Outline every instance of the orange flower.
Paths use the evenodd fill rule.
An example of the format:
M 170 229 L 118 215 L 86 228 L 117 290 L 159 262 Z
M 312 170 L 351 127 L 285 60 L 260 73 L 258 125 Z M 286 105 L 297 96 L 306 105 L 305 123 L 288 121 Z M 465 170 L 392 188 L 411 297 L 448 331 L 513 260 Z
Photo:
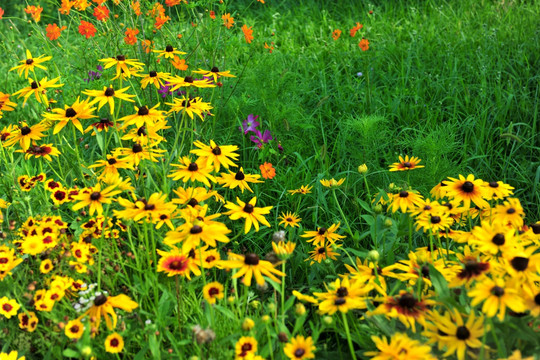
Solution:
M 272 52 L 274 48 L 273 44 L 274 45 L 273 41 L 271 44 L 271 46 L 270 46 L 265 42 L 264 48 L 267 49 L 269 49 L 269 53 L 273 53 Z
M 367 51 L 369 48 L 369 41 L 367 40 L 368 39 L 362 38 L 361 42 L 360 40 L 359 46 L 362 50 L 363 51 Z
M 263 3 L 261 4 L 265 4 L 265 1 L 263 0 L 258 0 L 256 1 Z
M 37 6 L 31 5 L 33 6 L 28 6 L 24 9 L 26 13 L 31 15 L 33 19 L 37 22 L 39 22 L 41 17 L 41 13 L 43 10 L 44 9 L 40 6 L 35 7 Z
M 60 9 L 59 7 L 59 12 L 64 15 L 69 15 L 70 11 L 74 4 L 75 3 L 69 0 L 62 0 L 61 5 Z
M 136 35 L 140 32 L 138 31 L 140 30 L 136 29 L 127 28 L 127 29 L 125 32 L 126 37 L 124 39 L 125 43 L 129 45 L 133 45 L 136 44 L 137 40 Z
M 109 17 L 109 9 L 105 6 L 101 5 L 94 8 L 94 12 L 93 14 L 96 18 L 97 20 L 102 21 L 106 21 Z
M 333 31 L 332 36 L 332 37 L 334 41 L 338 40 L 341 35 L 342 31 L 338 29 L 337 29 Z
M 147 54 L 150 53 L 153 48 L 153 41 L 149 40 L 144 40 L 140 42 L 143 48 Z
M 131 7 L 134 12 L 137 16 L 140 16 L 142 14 L 141 11 L 140 6 L 140 2 L 138 1 L 134 1 L 131 3 Z
M 159 30 L 170 18 L 169 16 L 160 16 L 156 18 L 156 21 L 154 25 L 155 29 Z
M 214 11 L 210 11 L 209 15 L 212 20 L 215 20 L 216 18 L 215 12 Z
M 229 29 L 233 26 L 234 22 L 234 18 L 230 16 L 230 13 L 228 13 L 223 15 L 222 15 L 221 19 L 222 18 L 224 22 L 224 26 L 226 26 L 228 30 Z
M 249 28 L 244 24 L 242 28 L 243 34 L 244 32 L 245 39 L 248 44 L 252 42 L 251 41 L 255 38 L 252 36 L 253 32 L 252 27 L 249 27 Z
M 0 18 L 1 20 L 4 14 L 4 11 L 1 7 L 0 10 Z
M 176 69 L 181 70 L 183 71 L 188 69 L 188 65 L 185 63 L 185 59 L 181 59 L 177 56 L 175 54 L 174 59 L 175 60 L 171 60 L 171 63 Z
M 180 4 L 182 0 L 166 0 L 165 2 L 168 7 L 170 7 Z
M 61 28 L 55 23 L 53 24 L 48 24 L 46 28 L 46 36 L 52 41 L 58 39 L 60 36 L 62 31 L 66 29 L 66 25 Z
M 276 172 L 271 163 L 265 162 L 264 164 L 260 165 L 260 168 L 262 176 L 265 179 L 271 179 L 276 176 Z
M 81 24 L 78 29 L 80 34 L 86 37 L 87 39 L 91 37 L 94 37 L 96 32 L 96 29 L 92 23 L 84 21 L 81 21 Z
M 350 36 L 353 37 L 357 34 L 355 33 L 360 30 L 363 26 L 363 25 L 358 22 L 357 21 L 355 28 L 354 26 L 351 30 L 350 28 Z
M 98 5 L 99 6 L 100 6 L 105 2 L 108 0 L 91 0 Z

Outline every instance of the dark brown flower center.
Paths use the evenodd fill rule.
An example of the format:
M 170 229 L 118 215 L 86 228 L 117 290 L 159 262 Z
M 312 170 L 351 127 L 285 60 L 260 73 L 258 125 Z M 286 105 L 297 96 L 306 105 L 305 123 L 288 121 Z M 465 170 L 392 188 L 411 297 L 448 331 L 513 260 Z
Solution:
M 199 203 L 195 198 L 191 198 L 189 202 L 187 204 L 193 207 L 195 207 Z
M 152 211 L 155 210 L 155 204 L 146 204 L 144 208 L 144 210 L 148 211 Z
M 326 233 L 327 229 L 323 227 L 321 227 L 320 229 L 319 227 L 318 234 L 320 235 L 324 235 Z
M 27 65 L 29 65 L 33 64 L 34 60 L 32 59 L 27 59 L 26 62 Z
M 100 192 L 94 192 L 90 195 L 90 199 L 93 201 L 96 201 L 100 199 L 101 195 Z
M 252 344 L 248 343 L 244 343 L 246 344 L 243 344 L 241 348 L 242 350 L 242 352 L 248 352 L 252 350 Z
M 190 233 L 193 234 L 198 234 L 202 232 L 203 231 L 202 227 L 198 225 L 194 225 L 190 230 Z
M 534 297 L 534 301 L 536 305 L 537 304 L 539 307 L 540 305 L 540 293 L 539 293 Z
M 194 81 L 193 77 L 189 76 L 186 76 L 184 80 L 184 82 L 191 83 L 195 82 Z
M 404 162 L 403 165 L 404 167 L 409 168 L 412 166 L 411 162 Z
M 147 135 L 146 131 L 146 127 L 144 125 L 140 127 L 137 131 L 137 135 L 140 136 L 145 136 Z
M 408 197 L 409 195 L 410 194 L 406 191 L 402 191 L 399 193 L 399 197 L 404 198 Z
M 540 234 L 540 224 L 536 223 L 538 224 L 535 224 L 531 225 L 532 230 L 534 234 Z
M 496 296 L 499 297 L 503 296 L 505 292 L 503 288 L 498 286 L 496 286 L 491 289 L 491 293 Z
M 219 71 L 218 67 L 214 67 L 216 66 L 212 67 L 211 72 L 218 73 Z
M 139 108 L 138 113 L 139 116 L 144 116 L 149 114 L 149 111 L 147 107 L 145 106 L 143 106 Z
M 218 295 L 220 292 L 218 288 L 213 287 L 209 289 L 208 294 L 212 297 Z
M 515 257 L 511 260 L 511 264 L 514 269 L 518 271 L 523 271 L 527 269 L 529 263 L 529 259 L 524 257 Z
M 36 89 L 40 86 L 38 82 L 34 81 L 31 83 L 31 88 L 35 90 Z
M 185 267 L 185 262 L 181 260 L 175 260 L 171 262 L 168 267 L 173 270 L 183 270 Z
M 509 215 L 516 213 L 516 210 L 514 208 L 510 208 L 506 210 L 507 214 L 511 214 Z
M 216 147 L 212 149 L 212 153 L 217 156 L 222 154 L 221 149 L 220 150 L 219 146 L 216 146 Z
M 166 48 L 166 52 L 173 52 L 174 50 L 173 46 L 169 45 L 167 45 Z
M 113 165 L 117 163 L 117 160 L 114 158 L 109 158 L 107 161 L 109 165 Z
M 305 353 L 305 350 L 303 349 L 298 349 L 294 352 L 294 356 L 297 358 L 301 358 Z
M 337 289 L 336 294 L 338 297 L 342 298 L 347 296 L 348 295 L 348 291 L 346 287 L 341 287 Z
M 110 346 L 113 347 L 118 347 L 119 345 L 119 340 L 115 338 L 114 338 L 110 340 Z
M 151 76 L 149 77 L 157 77 L 157 72 L 155 71 L 150 71 L 149 75 Z
M 242 171 L 238 171 L 235 176 L 235 179 L 239 181 L 244 180 L 245 178 L 245 176 L 243 172 Z
M 110 97 L 114 96 L 115 94 L 115 90 L 112 88 L 107 88 L 105 91 L 105 96 Z
M 21 128 L 21 135 L 25 136 L 31 133 L 31 128 L 27 126 L 25 126 Z
M 125 61 L 125 56 L 123 55 L 119 55 L 115 57 L 117 58 L 116 59 L 119 61 Z
M 324 254 L 326 251 L 324 247 L 319 248 L 317 251 L 319 254 Z
M 251 253 L 246 255 L 244 261 L 246 265 L 258 265 L 259 263 L 259 259 L 258 255 Z
M 441 222 L 441 218 L 438 216 L 431 216 L 431 223 L 433 224 L 437 224 Z
M 425 205 L 423 209 L 426 211 L 428 211 L 432 209 L 433 208 L 429 205 Z
M 493 236 L 492 241 L 495 245 L 500 246 L 505 244 L 505 238 L 504 234 L 500 233 L 497 233 L 497 234 Z
M 254 211 L 254 207 L 253 205 L 248 203 L 244 206 L 243 211 L 247 213 L 252 213 Z
M 337 298 L 334 302 L 335 305 L 338 306 L 344 305 L 346 303 L 346 299 L 344 298 Z
M 489 186 L 492 188 L 498 188 L 499 186 L 498 182 L 489 182 Z
M 417 302 L 416 298 L 411 294 L 407 293 L 403 295 L 398 299 L 398 303 L 400 307 L 405 308 L 412 309 L 417 303 Z
M 7 303 L 6 303 L 2 305 L 2 308 L 4 311 L 9 313 L 13 308 L 13 306 Z
M 464 326 L 460 326 L 457 328 L 456 335 L 457 339 L 461 340 L 465 340 L 469 339 L 470 335 L 470 331 Z
M 70 108 L 66 109 L 65 113 L 65 117 L 70 117 L 68 118 L 74 117 L 78 114 L 77 113 L 73 108 Z
M 96 306 L 100 306 L 106 303 L 108 299 L 106 298 L 108 297 L 102 294 L 98 296 L 94 299 L 94 305 Z
M 79 327 L 80 326 L 74 325 L 70 328 L 70 332 L 75 334 L 79 332 Z
M 141 145 L 139 144 L 134 144 L 132 147 L 132 152 L 134 153 L 138 153 L 143 151 L 143 149 Z
M 188 167 L 188 171 L 192 171 L 193 172 L 198 171 L 198 165 L 195 163 L 190 163 Z
M 474 190 L 474 185 L 473 183 L 469 181 L 465 181 L 461 187 L 464 192 L 469 193 L 473 192 Z

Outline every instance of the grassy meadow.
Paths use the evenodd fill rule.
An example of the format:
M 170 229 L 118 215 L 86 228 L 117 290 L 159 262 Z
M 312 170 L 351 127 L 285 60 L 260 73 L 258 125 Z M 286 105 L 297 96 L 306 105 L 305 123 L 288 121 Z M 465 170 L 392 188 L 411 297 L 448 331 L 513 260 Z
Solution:
M 55 0 L 0 1 L 0 47 L 2 51 L 0 93 L 0 360 L 41 359 L 232 359 L 236 360 L 335 359 L 536 359 L 540 351 L 540 144 L 539 129 L 540 69 L 540 3 L 533 1 L 375 1 Z

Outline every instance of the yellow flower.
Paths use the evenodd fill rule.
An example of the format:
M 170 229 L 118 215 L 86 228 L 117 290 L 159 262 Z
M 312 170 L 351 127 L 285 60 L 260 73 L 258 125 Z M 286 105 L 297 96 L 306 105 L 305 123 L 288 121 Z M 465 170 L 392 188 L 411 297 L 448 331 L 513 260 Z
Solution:
M 268 276 L 271 279 L 278 283 L 282 282 L 274 275 L 285 276 L 284 273 L 274 268 L 274 266 L 268 261 L 262 260 L 255 254 L 251 253 L 244 256 L 232 253 L 228 253 L 230 260 L 221 260 L 219 265 L 223 268 L 230 269 L 241 269 L 231 278 L 235 279 L 244 276 L 243 284 L 250 287 L 253 276 L 254 277 L 258 285 L 264 285 L 265 281 L 262 275 Z
M 70 321 L 65 325 L 64 332 L 67 337 L 71 339 L 79 339 L 82 335 L 84 333 L 84 329 L 85 329 L 83 324 L 79 319 L 75 319 Z
M 299 227 L 299 224 L 302 219 L 300 218 L 294 213 L 289 212 L 285 213 L 282 212 L 281 216 L 277 218 L 283 220 L 278 224 L 283 224 L 286 229 L 287 226 L 294 227 Z
M 315 358 L 314 352 L 316 348 L 311 337 L 304 338 L 304 336 L 297 336 L 291 339 L 291 341 L 286 344 L 283 350 L 285 354 L 288 358 L 292 360 L 311 359 Z
M 81 93 L 95 98 L 88 104 L 91 105 L 98 103 L 98 111 L 106 104 L 110 105 L 109 106 L 111 116 L 114 114 L 114 98 L 120 99 L 125 101 L 134 102 L 131 98 L 135 97 L 135 95 L 127 94 L 125 92 L 129 87 L 129 86 L 122 89 L 115 90 L 111 84 L 109 87 L 103 87 L 103 90 L 86 90 Z
M 138 307 L 138 304 L 132 300 L 126 295 L 123 294 L 112 297 L 104 294 L 96 296 L 91 307 L 79 318 L 79 320 L 88 315 L 92 325 L 99 331 L 99 326 L 101 322 L 101 318 L 103 315 L 108 329 L 114 329 L 117 324 L 117 316 L 113 308 L 118 308 L 128 312 L 130 312 Z
M 272 242 L 272 246 L 275 253 L 279 258 L 283 260 L 289 258 L 290 256 L 294 251 L 296 247 L 296 243 L 289 242 L 285 243 L 284 241 L 283 241 L 276 242 Z
M 81 102 L 78 97 L 74 104 L 71 106 L 65 105 L 65 109 L 57 108 L 54 109 L 49 113 L 42 114 L 46 120 L 59 121 L 54 128 L 53 134 L 56 134 L 60 131 L 70 122 L 82 133 L 84 133 L 84 130 L 79 120 L 83 120 L 98 117 L 92 114 L 95 109 L 91 107 L 87 99 Z
M 173 172 L 167 177 L 172 177 L 174 181 L 181 179 L 184 183 L 188 181 L 199 181 L 205 184 L 206 186 L 211 187 L 209 180 L 216 183 L 215 177 L 210 174 L 213 168 L 213 167 L 209 165 L 208 166 L 204 158 L 199 158 L 193 163 L 189 156 L 185 156 L 180 159 L 180 164 L 172 164 L 173 167 L 177 167 L 179 169 Z
M 255 228 L 255 231 L 259 232 L 259 222 L 266 226 L 270 227 L 270 225 L 264 216 L 265 215 L 270 213 L 272 206 L 264 207 L 263 208 L 255 207 L 257 199 L 258 198 L 254 197 L 247 203 L 242 202 L 237 196 L 237 201 L 238 205 L 230 202 L 226 203 L 225 207 L 231 211 L 229 211 L 224 213 L 224 215 L 229 215 L 230 219 L 237 220 L 241 218 L 245 218 L 245 233 L 247 234 L 251 228 L 252 224 Z
M 320 180 L 320 183 L 324 186 L 328 188 L 336 188 L 342 185 L 346 179 L 347 178 L 343 178 L 337 181 L 333 178 L 329 180 L 323 179 Z
M 119 353 L 123 350 L 124 346 L 124 341 L 122 337 L 122 336 L 115 332 L 111 334 L 106 338 L 105 343 L 105 350 L 109 353 Z
M 210 304 L 215 304 L 217 299 L 223 299 L 224 297 L 224 288 L 222 284 L 218 282 L 211 282 L 203 287 L 203 296 L 206 301 Z
M 24 77 L 28 79 L 28 74 L 29 70 L 35 73 L 35 68 L 39 68 L 46 71 L 48 69 L 40 64 L 49 60 L 52 59 L 52 56 L 47 56 L 41 55 L 37 58 L 33 58 L 31 53 L 27 48 L 26 53 L 26 59 L 19 62 L 22 64 L 12 68 L 9 71 L 17 70 L 18 75 L 21 76 L 23 72 L 25 73 Z
M 391 165 L 390 166 L 390 171 L 406 171 L 411 170 L 417 168 L 421 168 L 425 167 L 422 165 L 418 165 L 421 161 L 422 160 L 416 157 L 409 157 L 407 154 L 406 157 L 399 156 L 400 161 Z
M 101 190 L 101 185 L 97 184 L 96 186 L 84 189 L 79 194 L 74 197 L 74 200 L 80 201 L 71 208 L 76 211 L 84 207 L 89 206 L 90 216 L 97 212 L 99 216 L 103 214 L 103 204 L 109 204 L 113 201 L 113 196 L 118 194 L 122 191 L 118 190 L 114 190 L 117 185 L 113 185 Z
M 7 298 L 5 295 L 4 297 L 0 298 L 0 314 L 2 315 L 8 319 L 16 315 L 20 307 L 16 300 Z

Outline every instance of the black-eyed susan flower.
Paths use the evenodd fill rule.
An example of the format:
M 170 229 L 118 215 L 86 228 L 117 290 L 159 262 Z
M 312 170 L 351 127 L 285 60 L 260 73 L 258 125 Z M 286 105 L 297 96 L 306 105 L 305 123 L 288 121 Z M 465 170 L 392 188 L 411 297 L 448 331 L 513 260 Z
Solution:
M 39 320 L 35 312 L 23 312 L 18 314 L 19 324 L 19 328 L 23 329 L 29 332 L 34 332 L 36 329 L 39 322 Z
M 115 185 L 107 187 L 102 190 L 101 188 L 101 184 L 98 183 L 96 186 L 84 189 L 73 199 L 79 202 L 71 208 L 76 211 L 81 209 L 84 207 L 89 206 L 89 212 L 92 216 L 96 211 L 98 215 L 103 215 L 103 204 L 110 204 L 112 201 L 114 196 L 120 193 L 122 191 L 116 189 Z
M 215 83 L 218 79 L 220 77 L 237 77 L 233 75 L 231 75 L 229 70 L 224 71 L 220 71 L 218 67 L 214 66 L 211 70 L 206 70 L 200 69 L 195 71 L 194 69 L 193 73 L 195 73 L 200 74 L 206 77 L 212 77 Z
M 191 270 L 189 265 L 192 260 L 187 255 L 182 253 L 179 249 L 174 249 L 168 252 L 162 251 L 158 249 L 157 252 L 161 257 L 158 263 L 157 272 L 164 272 L 170 277 L 180 275 L 191 279 L 190 274 Z M 194 275 L 200 275 L 200 270 L 199 272 Z
M 19 357 L 18 356 L 18 352 L 16 351 L 12 351 L 8 353 L 0 352 L 0 358 L 3 360 L 25 360 L 25 356 Z
M 234 145 L 223 145 L 219 146 L 212 140 L 210 140 L 210 145 L 206 145 L 199 141 L 195 141 L 194 144 L 198 149 L 194 149 L 190 151 L 192 153 L 205 160 L 207 165 L 213 165 L 214 171 L 218 172 L 222 166 L 228 169 L 231 167 L 238 167 L 235 163 L 237 160 L 239 155 L 234 152 L 238 150 L 238 146 Z
M 182 87 L 210 88 L 217 86 L 208 79 L 195 79 L 191 76 L 182 77 L 176 76 L 170 76 L 167 81 L 170 87 L 171 87 L 169 91 L 174 91 Z
M 213 195 L 213 191 L 210 191 L 203 187 L 189 187 L 185 188 L 181 187 L 176 190 L 172 191 L 179 197 L 172 200 L 172 202 L 177 204 L 184 205 L 188 205 L 194 207 L 199 206 L 200 203 L 212 197 Z
M 67 337 L 71 339 L 79 339 L 82 337 L 85 328 L 83 323 L 78 319 L 75 319 L 70 321 L 66 324 L 64 328 L 64 332 Z
M 94 164 L 88 167 L 91 168 L 103 168 L 102 172 L 100 176 L 103 177 L 111 174 L 115 175 L 119 174 L 119 169 L 133 169 L 133 165 L 127 160 L 121 158 L 113 153 L 112 155 L 108 154 L 107 156 L 107 160 L 99 160 Z
M 534 283 L 531 287 L 527 286 L 523 288 L 523 301 L 526 308 L 534 318 L 540 316 L 540 285 Z
M 409 157 L 407 154 L 404 159 L 402 156 L 399 156 L 399 162 L 391 164 L 390 167 L 390 171 L 405 171 L 412 170 L 416 168 L 421 168 L 425 167 L 422 165 L 418 165 L 421 161 L 422 160 L 417 157 Z
M 407 328 L 411 328 L 413 332 L 416 332 L 416 321 L 423 326 L 425 323 L 425 316 L 429 308 L 436 303 L 436 302 L 426 297 L 422 298 L 419 298 L 413 293 L 401 290 L 398 295 L 391 296 L 387 296 L 382 299 L 382 304 L 378 306 L 375 310 L 367 313 L 368 316 L 383 314 L 389 318 L 398 318 Z
M 310 264 L 311 266 L 314 262 L 321 263 L 321 261 L 328 259 L 337 260 L 337 256 L 341 255 L 333 250 L 335 249 L 330 245 L 326 245 L 322 244 L 319 246 L 315 246 L 314 250 L 310 251 L 310 257 L 304 261 L 311 260 Z M 333 245 L 337 249 L 342 245 Z
M 5 146 L 11 146 L 18 142 L 23 151 L 28 150 L 31 144 L 39 140 L 45 136 L 44 132 L 48 129 L 43 122 L 30 126 L 29 127 L 27 123 L 23 122 L 11 135 L 4 143 Z
M 119 56 L 103 59 L 98 60 L 104 63 L 104 69 L 108 69 L 112 67 L 116 66 L 116 76 L 118 77 L 122 74 L 128 78 L 133 75 L 133 69 L 140 70 L 144 67 L 143 63 L 139 62 L 135 59 L 128 59 L 123 55 L 117 55 Z
M 336 180 L 333 178 L 329 180 L 325 179 L 321 179 L 320 182 L 324 187 L 331 188 L 336 188 L 342 185 L 346 179 L 347 178 L 341 178 L 343 179 Z
M 21 76 L 24 71 L 24 79 L 28 78 L 28 72 L 30 71 L 34 73 L 36 68 L 39 68 L 46 71 L 48 69 L 41 64 L 53 58 L 50 56 L 41 55 L 36 58 L 32 56 L 31 52 L 27 48 L 26 53 L 26 59 L 20 61 L 21 65 L 16 66 L 10 69 L 9 71 L 17 70 L 18 75 Z
M 163 149 L 154 149 L 153 147 L 157 146 L 157 143 L 150 143 L 146 144 L 136 143 L 129 148 L 117 148 L 116 153 L 120 156 L 122 156 L 122 160 L 127 161 L 130 165 L 134 166 L 138 166 L 142 160 L 149 160 L 153 162 L 158 162 L 157 158 L 163 156 L 163 153 L 167 151 Z
M 151 143 L 158 144 L 166 139 L 160 135 L 161 130 L 165 130 L 171 127 L 167 125 L 167 120 L 159 120 L 152 124 L 146 124 L 138 128 L 133 128 L 120 139 L 125 140 L 130 140 L 136 143 L 142 144 L 146 144 Z
M 167 80 L 170 75 L 169 73 L 159 72 L 155 71 L 151 71 L 146 75 L 142 75 L 141 84 L 141 88 L 144 89 L 150 84 L 152 84 L 158 89 L 159 89 L 166 85 L 163 83 Z
M 474 349 L 482 347 L 482 338 L 484 334 L 484 331 L 489 331 L 489 326 L 484 326 L 484 320 L 483 316 L 476 317 L 474 313 L 471 313 L 465 322 L 462 315 L 456 310 L 454 309 L 450 311 L 451 316 L 445 317 L 439 317 L 440 323 L 437 324 L 438 329 L 444 334 L 440 337 L 444 341 L 447 351 L 442 355 L 446 357 L 453 354 L 457 355 L 458 360 L 464 360 L 467 349 L 473 348 Z
M 210 304 L 215 304 L 218 299 L 223 299 L 224 297 L 224 288 L 222 284 L 218 282 L 212 282 L 210 283 L 209 283 L 203 287 L 203 296 L 206 301 Z
M 468 288 L 473 280 L 481 280 L 490 272 L 491 268 L 490 263 L 487 261 L 485 256 L 479 252 L 472 252 L 470 248 L 467 245 L 464 249 L 463 254 L 456 254 L 459 260 L 459 268 L 456 270 L 455 275 L 449 282 L 449 287 L 455 287 L 464 285 Z
M 506 281 L 501 277 L 496 277 L 492 279 L 486 278 L 481 281 L 476 283 L 474 288 L 467 293 L 471 299 L 471 306 L 475 306 L 483 302 L 482 311 L 487 317 L 492 317 L 497 316 L 500 321 L 504 321 L 507 307 L 508 308 L 517 313 L 524 312 L 526 308 L 515 284 L 510 281 Z
M 371 338 L 377 348 L 377 351 L 371 351 L 364 353 L 372 360 L 396 360 L 400 359 L 415 360 L 436 360 L 437 358 L 431 354 L 431 346 L 422 344 L 417 340 L 410 339 L 405 333 L 397 332 L 391 336 L 390 341 L 385 337 L 372 336 Z
M 221 177 L 216 178 L 217 182 L 222 185 L 231 189 L 238 187 L 242 192 L 246 189 L 253 192 L 248 183 L 262 183 L 262 181 L 258 180 L 261 176 L 257 174 L 248 174 L 244 173 L 242 166 L 236 173 L 229 171 L 228 174 L 224 173 L 221 173 Z
M 47 113 L 43 114 L 45 119 L 51 121 L 58 121 L 53 130 L 53 134 L 57 134 L 59 132 L 69 123 L 73 124 L 82 134 L 84 130 L 79 120 L 83 120 L 98 117 L 92 113 L 96 110 L 90 106 L 88 99 L 81 101 L 78 98 L 71 106 L 65 105 L 64 109 L 58 108 L 52 109 L 51 113 Z
M 56 83 L 60 80 L 60 77 L 55 78 L 47 81 L 47 77 L 43 77 L 41 81 L 36 81 L 32 79 L 28 79 L 29 81 L 29 86 L 22 89 L 12 94 L 15 95 L 19 95 L 18 98 L 24 97 L 23 105 L 27 103 L 28 98 L 33 94 L 38 102 L 43 104 L 48 107 L 49 105 L 49 100 L 46 93 L 47 93 L 46 89 L 51 88 L 57 88 L 65 85 Z
M 2 113 L 5 111 L 14 111 L 14 109 L 17 105 L 17 104 L 9 100 L 9 99 L 11 95 L 9 94 L 4 93 L 0 91 L 0 120 L 2 117 Z M 6 137 L 3 135 L 5 131 L 2 131 L 2 139 L 0 140 L 4 141 Z
M 337 234 L 337 231 L 340 225 L 340 223 L 336 224 L 332 224 L 329 228 L 322 227 L 318 227 L 316 231 L 307 231 L 299 236 L 306 238 L 311 238 L 306 242 L 312 242 L 316 246 L 322 246 L 327 240 L 330 244 L 334 244 L 335 242 L 345 238 L 345 236 Z
M 294 251 L 296 247 L 296 243 L 290 242 L 291 241 L 286 242 L 282 241 L 276 242 L 272 241 L 272 247 L 274 252 L 281 260 L 285 260 L 291 256 Z
M 198 158 L 194 163 L 189 156 L 185 156 L 180 159 L 180 164 L 172 164 L 172 166 L 177 168 L 179 168 L 167 176 L 170 177 L 175 181 L 181 179 L 184 183 L 188 181 L 197 181 L 201 182 L 210 188 L 210 181 L 215 183 L 216 181 L 215 177 L 209 173 L 213 170 L 212 166 L 207 164 L 204 158 Z
M 105 320 L 105 322 L 108 329 L 112 329 L 116 328 L 117 322 L 117 316 L 114 310 L 116 308 L 121 309 L 127 312 L 131 312 L 138 307 L 138 304 L 132 300 L 129 296 L 122 294 L 115 296 L 109 296 L 103 293 L 95 297 L 92 304 L 89 309 L 78 318 L 81 319 L 88 316 L 92 325 L 99 331 L 99 327 L 102 316 Z
M 349 277 L 360 283 L 365 283 L 370 285 L 377 290 L 382 293 L 386 292 L 387 287 L 385 279 L 386 276 L 389 276 L 390 272 L 389 270 L 385 268 L 381 269 L 376 262 L 371 261 L 368 259 L 361 260 L 360 258 L 356 258 L 356 267 L 351 266 L 345 263 L 345 266 L 349 272 Z
M 489 182 L 484 182 L 485 190 L 485 198 L 488 200 L 494 200 L 503 199 L 511 195 L 513 195 L 513 191 L 511 191 L 515 188 L 507 184 L 506 184 L 501 181 L 491 181 Z
M 175 55 L 183 55 L 187 53 L 180 51 L 176 48 L 175 48 L 171 45 L 167 45 L 164 50 L 151 50 L 154 52 L 158 54 L 158 58 L 163 56 L 166 59 L 173 59 Z
M 283 350 L 285 355 L 291 360 L 312 359 L 316 358 L 314 352 L 316 348 L 311 337 L 303 338 L 305 337 L 299 335 L 291 339 L 285 346 Z
M 98 103 L 98 110 L 100 110 L 105 104 L 109 104 L 110 114 L 113 115 L 115 107 L 114 98 L 130 102 L 135 102 L 131 99 L 136 95 L 127 94 L 126 92 L 129 88 L 129 86 L 124 88 L 115 90 L 113 86 L 109 84 L 109 87 L 105 87 L 101 90 L 86 90 L 81 93 L 95 98 L 88 104 L 91 105 Z
M 501 264 L 506 271 L 513 279 L 521 284 L 526 284 L 530 286 L 532 283 L 540 281 L 540 275 L 538 268 L 540 265 L 540 253 L 538 253 L 539 247 L 535 246 L 521 247 L 523 246 L 517 246 L 514 248 L 509 249 L 503 253 L 503 260 Z
M 470 241 L 471 244 L 477 245 L 479 250 L 484 253 L 495 255 L 499 253 L 504 253 L 507 248 L 515 246 L 515 230 L 511 228 L 498 223 L 490 223 L 486 221 L 482 221 L 481 226 L 476 226 L 472 231 L 473 238 Z
M 504 203 L 495 207 L 492 212 L 492 219 L 494 222 L 498 222 L 504 225 L 510 225 L 517 228 L 521 228 L 523 225 L 523 219 L 525 214 L 518 198 L 508 198 Z
M 209 111 L 214 108 L 207 102 L 203 102 L 201 98 L 197 97 L 191 98 L 182 97 L 173 99 L 173 103 L 165 103 L 170 106 L 169 112 L 184 112 L 192 119 L 194 118 L 193 114 L 197 115 L 203 122 L 206 115 L 214 115 Z
M 245 233 L 247 234 L 251 228 L 252 224 L 255 228 L 255 231 L 259 231 L 259 222 L 264 225 L 270 227 L 270 225 L 264 216 L 265 215 L 270 213 L 272 206 L 262 207 L 256 207 L 257 198 L 254 197 L 247 203 L 242 202 L 237 196 L 237 201 L 238 205 L 230 202 L 225 203 L 225 207 L 230 210 L 223 215 L 229 215 L 229 218 L 233 220 L 237 220 L 242 218 L 245 219 Z
M 258 348 L 258 343 L 255 338 L 249 336 L 245 336 L 240 338 L 235 345 L 235 353 L 237 358 L 242 359 L 249 359 L 253 358 Z
M 292 195 L 296 194 L 300 194 L 305 195 L 311 193 L 313 186 L 306 185 L 302 185 L 299 189 L 288 190 L 288 192 Z
M 156 109 L 160 105 L 159 103 L 154 106 L 155 107 L 149 108 L 147 106 L 135 107 L 136 114 L 129 115 L 122 118 L 118 120 L 123 123 L 122 127 L 123 129 L 131 125 L 135 125 L 138 129 L 144 125 L 151 126 L 156 122 L 160 120 L 163 120 L 165 116 L 163 111 Z
M 403 213 L 414 211 L 422 201 L 422 195 L 418 194 L 418 192 L 414 190 L 409 189 L 408 191 L 403 190 L 396 194 L 391 194 L 391 202 L 389 206 L 390 210 L 395 213 L 398 209 Z
M 119 334 L 115 332 L 115 333 L 110 334 L 105 340 L 105 348 L 106 352 L 111 353 L 121 353 L 124 347 L 124 342 L 123 337 Z
M 300 223 L 302 219 L 296 214 L 291 212 L 287 212 L 287 213 L 282 212 L 281 216 L 277 218 L 281 220 L 279 224 L 284 226 L 286 228 L 287 226 L 294 227 L 300 227 L 299 223 Z
M 250 286 L 253 277 L 255 277 L 256 283 L 262 286 L 265 282 L 263 275 L 268 277 L 279 284 L 282 281 L 275 276 L 285 276 L 284 273 L 274 268 L 273 264 L 268 261 L 261 260 L 258 255 L 251 253 L 244 256 L 232 253 L 228 253 L 229 260 L 220 260 L 220 267 L 227 269 L 240 269 L 231 277 L 234 279 L 244 276 L 243 282 L 246 286 Z
M 422 229 L 426 232 L 430 231 L 435 234 L 439 232 L 443 232 L 451 226 L 455 221 L 450 217 L 446 211 L 440 210 L 439 212 L 427 213 L 423 213 L 416 217 L 416 230 Z
M 231 232 L 224 224 L 210 220 L 216 217 L 213 217 L 206 221 L 197 219 L 189 221 L 178 227 L 175 231 L 169 231 L 164 239 L 164 243 L 170 246 L 182 243 L 182 250 L 185 252 L 191 248 L 198 247 L 201 241 L 213 247 L 217 246 L 216 240 L 217 241 L 225 243 L 229 242 L 227 234 Z M 221 214 L 214 214 L 218 216 Z
M 485 199 L 484 200 L 485 194 L 484 181 L 480 179 L 475 179 L 474 174 L 469 174 L 466 178 L 460 174 L 458 179 L 449 177 L 450 180 L 444 182 L 447 186 L 446 191 L 446 196 L 464 203 L 465 208 L 471 208 L 471 202 L 481 208 L 489 207 L 489 205 Z
M 15 299 L 9 299 L 8 297 L 4 296 L 0 299 L 0 315 L 2 315 L 8 319 L 9 319 L 13 316 L 17 315 L 17 313 L 20 308 L 20 306 Z
M 25 152 L 25 159 L 28 159 L 32 157 L 39 158 L 43 157 L 46 161 L 52 161 L 52 156 L 56 156 L 60 155 L 59 150 L 51 144 L 46 144 L 42 145 L 34 145 L 29 147 Z
M 347 276 L 342 279 L 338 279 L 327 287 L 327 292 L 320 293 L 315 291 L 314 295 L 318 298 L 319 306 L 319 311 L 323 314 L 327 314 L 332 315 L 338 311 L 345 313 L 352 309 L 363 309 L 367 308 L 366 300 L 367 298 L 367 294 L 372 290 L 372 286 L 361 283 L 354 280 L 351 281 Z

